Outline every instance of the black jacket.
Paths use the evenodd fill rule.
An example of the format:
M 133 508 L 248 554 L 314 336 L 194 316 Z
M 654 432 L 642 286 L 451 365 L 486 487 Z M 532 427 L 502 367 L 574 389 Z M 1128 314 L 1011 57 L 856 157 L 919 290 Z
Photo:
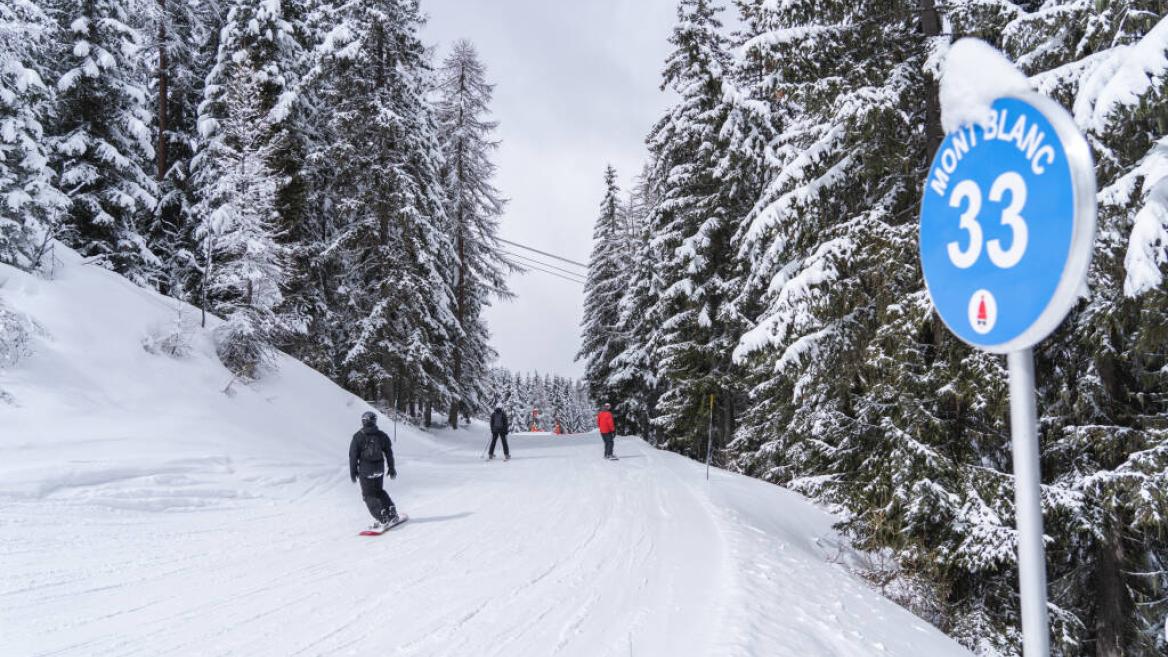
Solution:
M 349 459 L 351 480 L 359 475 L 363 477 L 377 476 L 387 472 L 392 475 L 396 475 L 394 459 L 391 442 L 388 436 L 376 427 L 364 427 L 353 436 L 349 452 Z M 383 463 L 388 466 L 383 471 Z
M 509 432 L 509 422 L 505 413 L 501 410 L 496 410 L 492 415 L 490 419 L 490 427 L 492 431 L 505 434 Z

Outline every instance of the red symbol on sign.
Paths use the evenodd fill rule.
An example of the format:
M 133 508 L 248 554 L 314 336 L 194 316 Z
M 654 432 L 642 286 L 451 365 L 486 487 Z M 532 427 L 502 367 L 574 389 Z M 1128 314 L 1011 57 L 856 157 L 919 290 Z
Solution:
M 980 326 L 985 326 L 988 320 L 987 313 L 986 302 L 983 294 L 980 298 L 976 318 L 977 324 Z

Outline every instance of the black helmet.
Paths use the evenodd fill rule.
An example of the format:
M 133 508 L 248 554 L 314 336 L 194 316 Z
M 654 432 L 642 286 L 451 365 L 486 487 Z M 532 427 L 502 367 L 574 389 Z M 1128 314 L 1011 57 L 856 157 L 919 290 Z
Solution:
M 377 422 L 377 417 L 375 413 L 371 411 L 367 411 L 361 415 L 361 421 L 364 427 L 371 427 L 376 426 Z

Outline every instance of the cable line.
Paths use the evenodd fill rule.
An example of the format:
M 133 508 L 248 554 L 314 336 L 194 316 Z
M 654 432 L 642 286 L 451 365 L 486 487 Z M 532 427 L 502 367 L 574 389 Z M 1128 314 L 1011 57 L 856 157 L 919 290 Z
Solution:
M 496 241 L 520 248 L 540 254 L 558 260 L 587 269 L 589 265 L 543 251 L 521 244 L 507 240 L 502 238 L 496 237 Z
M 528 269 L 543 272 L 541 273 L 549 274 L 580 285 L 584 285 L 585 281 L 575 278 L 574 278 L 548 270 L 542 269 L 541 268 L 529 265 L 525 265 L 525 268 Z
M 537 265 L 558 271 L 571 276 L 583 278 L 583 276 L 578 272 L 565 269 L 543 262 L 527 256 L 510 251 L 504 250 L 504 254 L 524 261 L 531 264 Z

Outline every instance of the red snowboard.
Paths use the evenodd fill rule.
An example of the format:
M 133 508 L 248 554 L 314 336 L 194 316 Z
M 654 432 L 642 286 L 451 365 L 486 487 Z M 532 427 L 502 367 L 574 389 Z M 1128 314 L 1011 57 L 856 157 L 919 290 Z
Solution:
M 378 531 L 370 530 L 364 530 L 359 533 L 360 536 L 378 536 L 404 523 L 410 518 L 404 513 L 398 516 L 397 520 L 383 529 Z

